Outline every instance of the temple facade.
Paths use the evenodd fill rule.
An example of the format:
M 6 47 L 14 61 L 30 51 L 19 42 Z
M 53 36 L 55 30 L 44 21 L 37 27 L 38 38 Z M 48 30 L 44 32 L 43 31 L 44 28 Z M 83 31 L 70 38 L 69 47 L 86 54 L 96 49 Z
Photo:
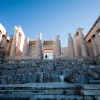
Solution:
M 96 57 L 100 56 L 100 16 L 99 16 L 92 26 L 88 33 L 87 33 L 85 37 L 83 32 L 81 32 L 85 29 L 80 27 L 75 31 L 74 37 L 73 35 L 72 37 L 70 32 L 68 35 L 68 47 L 61 47 L 60 38 L 60 36 L 58 35 L 55 36 L 55 40 L 42 40 L 41 35 L 43 34 L 39 33 L 36 38 L 36 39 L 32 41 L 27 37 L 25 35 L 21 27 L 19 26 L 15 26 L 14 29 L 14 35 L 8 36 L 7 33 L 6 29 L 0 23 L 0 50 L 4 50 L 7 58 L 12 59 L 20 59 L 18 58 L 27 59 L 44 59 L 44 54 L 47 53 L 52 53 L 53 57 L 53 58 L 66 57 L 71 57 L 69 58 L 76 57 Z M 67 43 L 66 44 L 67 46 Z

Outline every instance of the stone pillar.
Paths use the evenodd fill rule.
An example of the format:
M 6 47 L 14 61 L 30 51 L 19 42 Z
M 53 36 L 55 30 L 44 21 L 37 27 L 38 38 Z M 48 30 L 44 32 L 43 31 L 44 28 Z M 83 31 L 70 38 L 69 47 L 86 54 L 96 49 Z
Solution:
M 98 50 L 99 55 L 100 53 L 100 37 L 98 33 L 96 35 L 95 33 L 96 42 Z
M 22 56 L 28 56 L 29 54 L 29 38 L 26 37 L 24 41 L 24 44 Z
M 58 57 L 62 56 L 61 55 L 61 47 L 60 40 L 60 36 L 58 35 L 56 35 L 55 42 L 55 58 Z
M 75 55 L 74 51 L 73 38 L 72 39 L 70 32 L 69 34 L 68 41 L 68 45 L 70 57 L 74 57 Z
M 16 55 L 16 50 L 18 39 L 18 34 L 14 34 L 11 47 L 10 54 L 11 58 L 12 57 Z
M 87 47 L 88 56 L 93 57 L 93 51 L 92 47 L 91 40 L 90 40 L 86 43 Z
M 2 33 L 0 29 L 0 44 L 1 46 L 2 38 Z
M 41 39 L 39 34 L 38 33 L 36 44 L 36 57 L 37 59 L 41 59 L 43 57 L 42 52 L 42 44 Z
M 83 28 L 78 28 L 78 29 L 80 40 L 81 49 L 82 57 L 86 57 L 87 55 L 86 43 L 85 42 L 83 32 L 82 33 Z
M 18 34 L 18 41 L 16 49 L 16 56 L 22 56 L 23 49 L 24 41 L 25 38 L 23 34 L 19 33 Z
M 95 42 L 93 37 L 91 37 L 91 42 L 93 50 L 94 57 L 95 56 L 97 56 L 98 55 Z
M 4 47 L 5 49 L 7 41 L 6 39 L 6 36 L 3 36 L 2 38 L 2 42 L 1 47 Z
M 6 50 L 9 57 L 10 50 L 11 44 L 11 43 L 12 42 L 8 41 L 7 42 Z

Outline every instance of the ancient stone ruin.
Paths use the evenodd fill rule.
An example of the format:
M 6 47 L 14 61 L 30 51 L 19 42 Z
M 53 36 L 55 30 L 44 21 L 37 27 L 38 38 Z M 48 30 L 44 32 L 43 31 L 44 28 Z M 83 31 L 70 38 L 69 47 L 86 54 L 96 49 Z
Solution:
M 100 100 L 100 15 L 84 38 L 84 36 L 83 31 L 82 33 L 83 28 L 78 28 L 75 33 L 72 37 L 70 32 L 68 35 L 68 47 L 61 47 L 60 40 L 60 36 L 56 34 L 55 40 L 42 40 L 42 35 L 40 32 L 37 36 L 36 40 L 31 40 L 27 37 L 25 37 L 25 35 L 21 27 L 19 26 L 15 26 L 14 29 L 14 35 L 8 36 L 7 33 L 6 29 L 0 24 L 0 100 Z M 52 53 L 53 56 L 51 60 L 47 57 L 45 57 L 45 53 Z

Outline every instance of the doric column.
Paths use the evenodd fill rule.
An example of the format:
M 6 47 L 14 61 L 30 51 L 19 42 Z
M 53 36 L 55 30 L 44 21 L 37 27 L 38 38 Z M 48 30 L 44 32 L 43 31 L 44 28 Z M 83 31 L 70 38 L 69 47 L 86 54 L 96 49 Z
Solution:
M 83 28 L 78 28 L 79 35 L 80 39 L 80 43 L 81 49 L 82 57 L 86 57 L 87 55 L 86 43 L 85 42 L 83 32 L 82 33 Z
M 55 42 L 55 57 L 60 57 L 61 55 L 61 47 L 60 40 L 60 36 L 58 35 L 56 35 Z
M 98 48 L 98 52 L 100 55 L 100 37 L 98 33 L 96 34 L 95 34 L 97 47 Z
M 91 40 L 90 40 L 86 43 L 87 47 L 88 56 L 93 57 L 93 51 L 92 47 Z
M 2 33 L 0 29 L 0 45 L 1 47 L 2 37 Z
M 95 56 L 97 56 L 98 55 L 95 42 L 93 37 L 91 37 L 91 42 L 93 50 L 94 57 Z
M 21 47 L 23 40 L 22 42 L 22 38 L 23 38 L 21 34 L 20 36 L 18 32 L 18 40 L 16 50 L 16 56 L 21 56 L 22 52 Z
M 11 47 L 10 54 L 11 58 L 12 57 L 16 55 L 16 50 L 18 39 L 18 34 L 14 34 Z
M 7 41 L 6 39 L 6 36 L 3 36 L 2 38 L 2 42 L 1 47 L 4 47 L 5 49 Z
M 73 38 L 71 37 L 71 33 L 69 33 L 68 41 L 68 45 L 70 57 L 74 57 L 75 55 L 74 51 Z
M 16 44 L 17 42 L 16 52 L 16 56 L 22 56 L 23 48 L 25 36 L 23 30 L 22 32 L 22 28 L 20 26 L 16 27 L 18 26 L 15 26 L 15 29 L 14 29 L 17 36 L 17 40 Z
M 28 56 L 29 52 L 29 38 L 26 37 L 24 41 L 24 44 L 22 56 Z
M 41 59 L 43 57 L 42 52 L 42 45 L 41 36 L 40 38 L 41 33 L 39 33 L 37 37 L 36 46 L 36 57 L 37 59 Z

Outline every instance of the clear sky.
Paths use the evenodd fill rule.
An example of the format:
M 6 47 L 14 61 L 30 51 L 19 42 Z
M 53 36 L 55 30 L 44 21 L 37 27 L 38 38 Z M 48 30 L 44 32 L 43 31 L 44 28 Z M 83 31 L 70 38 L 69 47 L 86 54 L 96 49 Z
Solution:
M 68 33 L 72 33 L 72 37 L 78 27 L 83 27 L 84 29 L 84 34 L 86 34 L 89 30 L 93 24 L 100 14 L 100 0 L 0 0 L 0 23 L 5 27 L 7 31 L 9 36 L 12 34 L 14 34 L 14 26 L 20 25 L 22 28 L 26 37 L 28 37 L 32 40 L 36 39 L 37 34 L 41 31 L 43 40 L 48 40 L 52 39 L 54 40 L 56 35 L 60 35 L 61 43 L 62 47 L 66 47 L 67 45 L 68 37 Z

